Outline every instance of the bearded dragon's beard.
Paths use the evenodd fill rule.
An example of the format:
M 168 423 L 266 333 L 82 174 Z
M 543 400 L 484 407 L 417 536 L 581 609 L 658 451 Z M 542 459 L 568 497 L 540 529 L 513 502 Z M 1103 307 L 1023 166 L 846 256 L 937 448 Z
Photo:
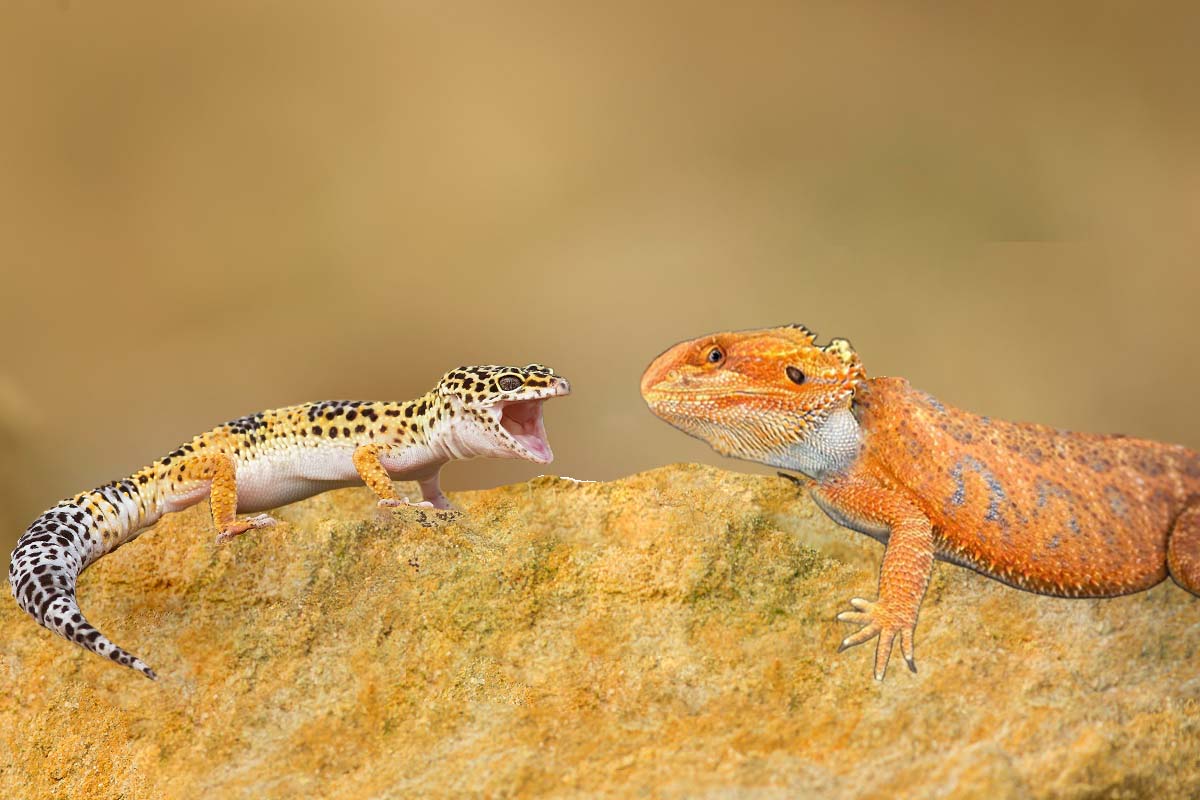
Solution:
M 814 409 L 804 413 L 736 409 L 732 412 L 721 414 L 715 419 L 706 419 L 702 417 L 663 415 L 668 422 L 687 433 L 705 441 L 717 452 L 725 456 L 753 460 L 768 460 L 770 456 L 783 452 L 804 441 L 811 431 L 822 423 L 828 414 L 828 409 Z

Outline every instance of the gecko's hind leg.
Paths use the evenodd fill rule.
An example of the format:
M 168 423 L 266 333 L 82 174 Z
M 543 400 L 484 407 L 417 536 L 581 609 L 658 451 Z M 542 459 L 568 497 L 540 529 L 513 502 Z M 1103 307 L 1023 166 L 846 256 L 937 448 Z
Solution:
M 182 484 L 209 483 L 209 494 L 211 511 L 214 523 L 219 532 L 217 538 L 218 543 L 224 543 L 247 531 L 275 525 L 276 520 L 266 514 L 240 520 L 236 519 L 237 498 L 236 475 L 236 464 L 229 455 L 222 453 L 195 454 L 185 459 L 179 466 L 178 478 Z
M 1200 596 L 1200 504 L 1187 507 L 1177 518 L 1169 534 L 1167 553 L 1167 564 L 1169 573 L 1176 583 L 1191 593 Z

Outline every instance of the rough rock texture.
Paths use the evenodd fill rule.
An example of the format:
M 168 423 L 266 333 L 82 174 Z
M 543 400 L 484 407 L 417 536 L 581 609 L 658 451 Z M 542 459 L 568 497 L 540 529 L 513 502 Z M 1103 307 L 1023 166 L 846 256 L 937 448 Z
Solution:
M 1200 795 L 1200 602 L 1169 583 L 1138 596 L 1106 601 L 1060 600 L 1025 594 L 947 564 L 937 568 L 918 627 L 916 676 L 897 657 L 883 685 L 870 678 L 871 645 L 836 654 L 848 627 L 832 621 L 851 596 L 873 596 L 880 545 L 835 526 L 781 479 L 675 465 L 606 485 L 550 479 L 452 497 L 467 515 L 442 527 L 423 527 L 412 510 L 382 515 L 365 489 L 334 492 L 278 511 L 282 524 L 218 548 L 203 506 L 174 516 L 84 574 L 79 585 L 82 607 L 95 624 L 160 671 L 158 684 L 99 659 L 39 628 L 10 602 L 0 603 L 0 796 L 8 798 L 505 796 L 824 797 L 1179 797 Z

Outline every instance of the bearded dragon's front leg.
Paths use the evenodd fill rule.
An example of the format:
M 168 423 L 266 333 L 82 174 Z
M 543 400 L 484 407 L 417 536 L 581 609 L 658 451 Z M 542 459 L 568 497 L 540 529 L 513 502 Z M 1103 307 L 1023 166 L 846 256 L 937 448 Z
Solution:
M 862 625 L 861 629 L 842 641 L 839 651 L 866 642 L 878 635 L 874 672 L 876 680 L 883 680 L 895 638 L 899 635 L 902 654 L 912 672 L 916 671 L 913 639 L 920 606 L 930 578 L 934 559 L 933 531 L 930 521 L 918 507 L 905 496 L 881 487 L 849 480 L 817 485 L 812 491 L 814 499 L 835 521 L 859 531 L 887 541 L 879 581 L 878 600 L 873 602 L 860 598 L 850 600 L 855 610 L 840 613 L 837 620 Z

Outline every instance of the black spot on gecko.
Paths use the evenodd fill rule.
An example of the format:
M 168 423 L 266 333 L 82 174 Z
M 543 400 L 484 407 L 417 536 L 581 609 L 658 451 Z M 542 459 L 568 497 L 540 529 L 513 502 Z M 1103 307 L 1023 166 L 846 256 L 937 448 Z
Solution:
M 230 421 L 226 425 L 233 433 L 244 434 L 254 431 L 263 426 L 263 412 L 241 417 Z

